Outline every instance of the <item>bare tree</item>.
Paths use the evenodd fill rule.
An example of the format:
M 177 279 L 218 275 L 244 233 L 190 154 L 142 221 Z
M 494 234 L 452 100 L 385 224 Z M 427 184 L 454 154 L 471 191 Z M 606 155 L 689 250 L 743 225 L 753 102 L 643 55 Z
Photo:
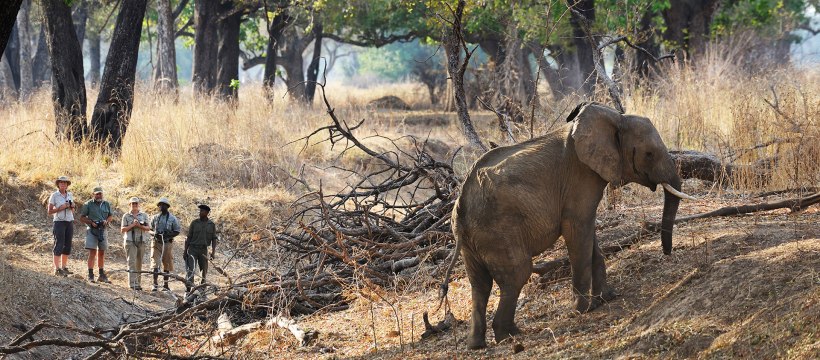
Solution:
M 453 85 L 456 109 L 465 136 L 471 145 L 475 146 L 482 150 L 486 151 L 487 147 L 483 144 L 474 127 L 469 115 L 464 87 L 464 74 L 469 63 L 469 59 L 474 50 L 469 50 L 463 36 L 462 20 L 465 6 L 465 0 L 460 0 L 452 14 L 453 19 L 444 19 L 450 26 L 445 28 L 442 40 L 447 58 L 447 69 Z M 461 59 L 461 54 L 462 50 L 465 54 L 463 62 Z
M 158 37 L 157 42 L 157 64 L 154 75 L 154 84 L 155 90 L 165 93 L 173 93 L 176 98 L 178 87 L 178 78 L 176 68 L 176 55 L 174 42 L 175 38 L 175 31 L 174 20 L 170 0 L 157 0 L 158 21 L 157 28 Z
M 20 59 L 20 79 L 19 98 L 21 102 L 27 100 L 33 89 L 32 59 L 30 28 L 30 20 L 31 0 L 24 0 L 17 15 L 17 25 L 20 51 L 19 55 Z
M 110 47 L 106 61 L 99 94 L 91 121 L 92 139 L 99 143 L 106 143 L 109 149 L 117 152 L 121 149 L 122 143 L 132 110 L 135 78 L 140 38 L 143 19 L 147 5 L 147 0 L 129 0 L 122 3 L 117 19 Z
M 88 131 L 86 120 L 86 92 L 84 78 L 82 55 L 73 25 L 70 9 L 63 0 L 43 0 L 41 3 L 44 21 L 46 26 L 45 30 L 52 72 L 52 99 L 54 103 L 57 137 L 61 139 L 69 139 L 79 143 L 87 135 Z
M 238 95 L 238 89 L 234 86 L 232 86 L 232 82 L 238 80 L 239 67 L 238 64 L 240 52 L 239 42 L 241 21 L 244 9 L 239 4 L 234 1 L 223 1 L 219 6 L 217 18 L 217 35 L 218 39 L 216 79 L 215 86 L 215 95 L 224 100 L 232 99 L 235 100 Z

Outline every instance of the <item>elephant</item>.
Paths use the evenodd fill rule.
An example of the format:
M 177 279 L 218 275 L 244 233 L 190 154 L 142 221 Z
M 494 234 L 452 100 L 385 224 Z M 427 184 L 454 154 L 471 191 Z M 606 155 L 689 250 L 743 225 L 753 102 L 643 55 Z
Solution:
M 663 253 L 670 254 L 672 249 L 672 230 L 680 199 L 692 197 L 680 192 L 681 182 L 676 166 L 658 132 L 647 118 L 634 115 L 623 115 L 610 107 L 597 103 L 582 103 L 569 114 L 565 125 L 549 134 L 513 145 L 495 148 L 487 152 L 476 161 L 463 183 L 452 213 L 452 230 L 456 240 L 456 249 L 447 269 L 440 297 L 445 298 L 452 269 L 461 253 L 471 287 L 472 309 L 468 349 L 486 348 L 486 308 L 493 281 L 500 287 L 500 300 L 492 324 L 497 343 L 520 332 L 514 321 L 516 303 L 521 290 L 532 274 L 532 257 L 550 248 L 561 235 L 567 246 L 571 266 L 575 311 L 587 312 L 616 297 L 615 291 L 607 284 L 604 259 L 595 234 L 596 211 L 606 186 L 616 187 L 633 182 L 655 190 L 660 183 L 665 190 L 661 229 Z

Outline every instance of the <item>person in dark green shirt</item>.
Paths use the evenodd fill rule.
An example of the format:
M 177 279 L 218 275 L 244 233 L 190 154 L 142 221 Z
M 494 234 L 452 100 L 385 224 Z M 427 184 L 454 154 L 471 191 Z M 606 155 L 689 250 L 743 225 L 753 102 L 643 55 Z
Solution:
M 210 210 L 208 205 L 203 204 L 198 206 L 200 210 L 199 218 L 193 221 L 188 229 L 187 237 L 184 244 L 184 255 L 187 275 L 186 292 L 190 292 L 194 277 L 194 268 L 197 264 L 201 272 L 201 284 L 205 284 L 208 267 L 208 246 L 211 246 L 210 260 L 214 259 L 217 239 L 216 234 L 216 226 L 208 217 Z

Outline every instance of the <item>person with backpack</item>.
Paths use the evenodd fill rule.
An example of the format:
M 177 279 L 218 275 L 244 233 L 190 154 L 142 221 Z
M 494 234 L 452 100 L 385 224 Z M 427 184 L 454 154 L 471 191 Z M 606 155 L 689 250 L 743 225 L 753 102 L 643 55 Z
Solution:
M 140 210 L 140 199 L 136 197 L 132 197 L 129 201 L 131 210 L 122 216 L 120 232 L 124 234 L 124 245 L 128 267 L 129 287 L 136 291 L 141 291 L 141 279 L 142 263 L 144 255 L 145 244 L 149 239 L 149 233 L 150 229 L 148 215 Z
M 160 213 L 154 216 L 151 223 L 151 227 L 154 232 L 154 238 L 152 242 L 152 247 L 151 256 L 153 272 L 153 286 L 152 291 L 159 291 L 158 278 L 161 264 L 164 281 L 164 290 L 170 291 L 168 283 L 169 278 L 168 274 L 173 271 L 173 240 L 181 231 L 181 227 L 177 218 L 169 212 L 170 204 L 168 199 L 164 197 L 158 201 L 157 205 L 160 209 Z
M 73 194 L 66 190 L 71 183 L 69 178 L 65 176 L 61 176 L 54 181 L 58 190 L 51 194 L 47 207 L 47 213 L 53 216 L 53 227 L 52 231 L 54 238 L 53 258 L 54 272 L 55 276 L 66 276 L 71 274 L 67 266 L 72 244 L 73 232 L 74 211 L 76 207 L 73 201 Z
M 105 229 L 112 219 L 111 205 L 103 199 L 103 190 L 100 186 L 93 189 L 93 199 L 87 201 L 84 205 L 81 211 L 80 221 L 86 225 L 86 237 L 85 248 L 89 250 L 88 263 L 88 281 L 92 283 L 95 282 L 93 269 L 96 261 L 99 272 L 99 276 L 97 280 L 102 283 L 110 283 L 110 282 L 104 270 L 104 254 L 108 247 L 108 243 L 105 236 Z

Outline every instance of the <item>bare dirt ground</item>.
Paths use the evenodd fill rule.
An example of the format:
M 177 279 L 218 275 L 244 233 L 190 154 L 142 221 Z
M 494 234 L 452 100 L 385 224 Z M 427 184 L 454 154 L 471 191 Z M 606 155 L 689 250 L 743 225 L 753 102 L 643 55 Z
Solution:
M 513 341 L 495 345 L 488 330 L 489 349 L 474 351 L 464 350 L 470 307 L 469 283 L 459 267 L 449 295 L 450 306 L 459 323 L 455 328 L 429 339 L 422 339 L 421 313 L 430 311 L 433 324 L 442 319 L 443 311 L 435 312 L 439 274 L 402 274 L 395 289 L 373 293 L 351 289 L 352 307 L 344 312 L 318 314 L 299 320 L 300 326 L 320 332 L 317 342 L 302 348 L 282 329 L 256 330 L 238 343 L 243 358 L 681 358 L 782 358 L 803 359 L 820 358 L 820 209 L 817 205 L 794 215 L 783 209 L 750 215 L 699 220 L 676 226 L 674 255 L 662 256 L 658 235 L 650 235 L 634 246 L 607 259 L 609 279 L 620 295 L 617 299 L 588 314 L 573 313 L 568 277 L 546 281 L 534 274 L 519 300 L 517 322 L 524 332 Z M 49 220 L 36 208 L 2 220 L 0 234 L 3 250 L 0 260 L 0 342 L 7 343 L 44 318 L 83 328 L 112 326 L 147 312 L 174 307 L 170 294 L 128 291 L 120 240 L 114 240 L 107 261 L 113 284 L 89 284 L 84 280 L 85 252 L 80 248 L 72 254 L 70 267 L 76 274 L 65 279 L 51 275 Z M 601 204 L 599 237 L 604 245 L 637 231 L 640 221 L 657 221 L 662 203 L 657 195 L 630 185 L 611 204 Z M 723 206 L 771 199 L 743 199 L 724 194 L 682 204 L 679 216 L 699 213 Z M 88 351 L 48 348 L 9 357 L 29 359 L 88 356 Z M 24 189 L 4 203 L 6 208 L 36 201 L 42 189 Z M 535 260 L 547 260 L 565 256 L 564 246 L 560 245 Z M 183 291 L 178 282 L 171 287 L 177 294 Z M 494 294 L 489 308 L 494 309 L 498 297 Z M 75 239 L 75 249 L 80 243 L 81 227 Z

